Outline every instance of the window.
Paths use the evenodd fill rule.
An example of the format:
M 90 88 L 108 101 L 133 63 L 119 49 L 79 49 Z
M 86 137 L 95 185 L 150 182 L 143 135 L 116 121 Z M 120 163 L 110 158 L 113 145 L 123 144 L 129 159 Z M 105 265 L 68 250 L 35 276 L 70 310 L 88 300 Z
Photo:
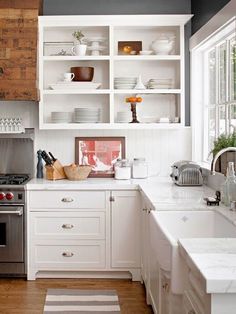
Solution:
M 203 160 L 207 160 L 214 144 L 214 141 L 219 135 L 232 133 L 236 127 L 236 46 L 235 31 L 229 33 L 225 36 L 225 31 L 222 31 L 222 36 L 217 35 L 217 40 L 215 40 L 213 44 L 209 45 L 202 51 L 203 55 L 203 77 L 202 98 L 204 122 L 203 123 Z

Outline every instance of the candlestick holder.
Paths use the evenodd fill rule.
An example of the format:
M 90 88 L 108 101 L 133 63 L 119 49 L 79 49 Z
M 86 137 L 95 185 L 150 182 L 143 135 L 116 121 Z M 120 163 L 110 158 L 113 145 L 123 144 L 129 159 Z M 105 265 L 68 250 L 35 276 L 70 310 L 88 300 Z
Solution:
M 129 123 L 140 123 L 140 121 L 138 121 L 137 114 L 137 103 L 138 103 L 142 102 L 142 98 L 140 97 L 130 97 L 126 98 L 126 100 L 127 103 L 130 103 L 131 107 L 132 117 L 132 121 Z

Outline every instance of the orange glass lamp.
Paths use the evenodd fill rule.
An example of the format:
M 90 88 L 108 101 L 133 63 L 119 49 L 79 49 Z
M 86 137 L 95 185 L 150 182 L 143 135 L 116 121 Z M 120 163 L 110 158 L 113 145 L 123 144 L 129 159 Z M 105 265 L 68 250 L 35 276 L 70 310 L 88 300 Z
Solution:
M 141 103 L 142 102 L 142 98 L 140 97 L 129 97 L 127 98 L 126 99 L 126 103 L 130 103 L 131 107 L 132 117 L 132 121 L 129 123 L 140 123 L 137 118 L 137 114 L 136 105 L 137 103 Z

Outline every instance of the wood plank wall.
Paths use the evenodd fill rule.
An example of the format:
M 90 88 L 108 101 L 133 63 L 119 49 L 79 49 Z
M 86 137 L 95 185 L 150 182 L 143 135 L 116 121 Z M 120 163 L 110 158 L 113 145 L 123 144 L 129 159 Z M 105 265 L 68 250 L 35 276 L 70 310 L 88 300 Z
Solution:
M 42 1 L 37 0 L 26 0 L 22 1 L 18 0 L 0 0 L 0 100 L 38 100 L 37 77 L 37 44 L 38 16 L 42 9 Z

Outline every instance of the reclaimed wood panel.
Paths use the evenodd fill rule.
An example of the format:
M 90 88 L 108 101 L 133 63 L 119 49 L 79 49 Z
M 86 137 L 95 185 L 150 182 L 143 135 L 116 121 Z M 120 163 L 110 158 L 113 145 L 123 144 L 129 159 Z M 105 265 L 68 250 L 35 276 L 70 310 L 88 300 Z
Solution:
M 38 17 L 41 1 L 28 0 L 20 1 L 14 0 L 10 1 L 0 0 L 0 82 L 0 99 L 5 100 L 38 100 L 37 79 L 37 51 Z

